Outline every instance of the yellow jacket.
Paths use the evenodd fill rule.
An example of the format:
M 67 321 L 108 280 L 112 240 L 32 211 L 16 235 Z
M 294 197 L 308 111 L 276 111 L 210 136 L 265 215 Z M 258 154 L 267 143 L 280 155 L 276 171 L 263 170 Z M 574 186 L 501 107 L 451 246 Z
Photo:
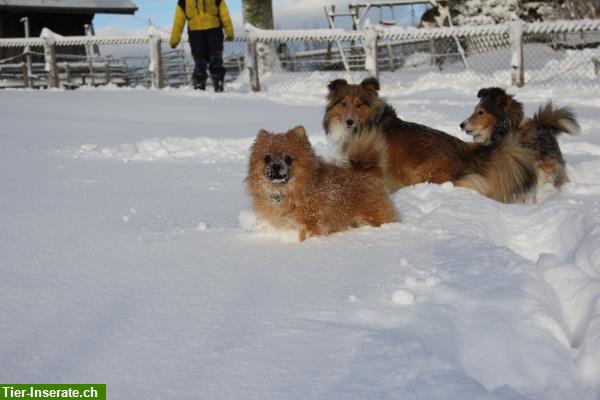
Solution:
M 226 39 L 231 40 L 234 36 L 233 26 L 225 0 L 178 0 L 173 25 L 170 41 L 171 47 L 175 47 L 179 44 L 186 20 L 190 31 L 205 30 L 222 27 L 225 29 Z

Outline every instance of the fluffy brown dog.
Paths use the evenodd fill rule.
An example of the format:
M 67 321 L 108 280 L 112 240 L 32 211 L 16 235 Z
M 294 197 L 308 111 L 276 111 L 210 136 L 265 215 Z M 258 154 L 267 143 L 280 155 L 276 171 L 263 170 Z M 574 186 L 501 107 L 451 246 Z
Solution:
M 580 129 L 574 113 L 569 107 L 554 108 L 551 101 L 540 107 L 532 119 L 524 117 L 523 104 L 517 101 L 503 89 L 495 87 L 481 89 L 476 96 L 481 99 L 470 117 L 461 123 L 460 127 L 468 134 L 473 135 L 475 142 L 490 144 L 499 141 L 513 132 L 517 133 L 521 145 L 533 151 L 535 155 L 540 183 L 551 182 L 557 189 L 568 181 L 563 157 L 556 137 L 562 133 L 576 134 Z
M 323 123 L 328 138 L 334 143 L 341 159 L 348 159 L 355 169 L 368 170 L 372 162 L 365 164 L 363 160 L 372 160 L 372 149 L 366 147 L 362 153 L 353 143 L 363 130 L 375 130 L 382 136 L 386 151 L 382 166 L 387 188 L 391 191 L 410 185 L 424 182 L 441 183 L 451 180 L 455 185 L 468 188 L 501 202 L 523 201 L 536 184 L 537 176 L 533 156 L 530 151 L 521 147 L 517 140 L 509 137 L 492 145 L 466 143 L 453 136 L 420 124 L 404 121 L 397 117 L 395 110 L 378 96 L 379 84 L 375 78 L 368 78 L 358 85 L 350 84 L 344 79 L 333 80 L 329 85 L 328 101 Z M 348 151 L 353 147 L 352 154 Z
M 257 214 L 276 227 L 299 230 L 301 242 L 311 236 L 324 235 L 363 225 L 379 226 L 385 223 L 398 221 L 398 216 L 386 190 L 382 179 L 370 174 L 326 163 L 315 154 L 303 127 L 299 126 L 283 134 L 276 134 L 261 130 L 251 148 L 248 173 L 246 180 Z

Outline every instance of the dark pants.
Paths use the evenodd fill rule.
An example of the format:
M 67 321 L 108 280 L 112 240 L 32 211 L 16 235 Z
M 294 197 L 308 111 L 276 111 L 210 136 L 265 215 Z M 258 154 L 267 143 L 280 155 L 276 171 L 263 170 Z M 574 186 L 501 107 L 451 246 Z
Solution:
M 189 40 L 193 57 L 195 61 L 194 78 L 195 81 L 204 83 L 207 79 L 207 66 L 209 70 L 214 83 L 215 80 L 223 81 L 225 74 L 225 70 L 222 57 L 223 49 L 223 40 L 224 38 L 222 28 L 215 28 L 206 30 L 189 31 Z

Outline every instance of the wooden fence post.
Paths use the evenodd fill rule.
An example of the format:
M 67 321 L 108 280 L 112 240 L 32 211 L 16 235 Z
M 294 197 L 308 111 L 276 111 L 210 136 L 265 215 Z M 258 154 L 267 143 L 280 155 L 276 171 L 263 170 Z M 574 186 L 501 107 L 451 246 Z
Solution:
M 86 59 L 88 64 L 90 80 L 92 86 L 96 86 L 94 66 L 93 61 L 94 55 L 93 46 L 87 40 L 85 45 L 86 55 Z M 91 37 L 91 25 L 85 23 L 84 28 L 86 37 Z
M 367 26 L 365 29 L 365 67 L 370 77 L 375 77 L 373 78 L 379 79 L 378 57 L 378 41 L 379 31 L 375 27 L 371 26 Z
M 23 77 L 24 87 L 31 88 L 31 80 L 29 74 L 29 70 L 28 66 L 26 62 L 22 62 L 21 64 L 21 68 Z
M 523 45 L 523 22 L 517 17 L 510 22 L 510 40 L 512 53 L 511 62 L 511 76 L 512 84 L 518 87 L 524 86 L 524 68 Z
M 591 60 L 594 66 L 595 75 L 600 75 L 600 58 L 596 57 L 592 57 L 592 59 Z
M 335 5 L 328 6 L 324 6 L 324 9 L 328 19 L 328 28 L 330 29 L 334 29 L 334 22 L 336 7 L 336 5 Z M 330 40 L 327 41 L 327 46 L 326 61 L 330 63 L 332 56 L 332 46 L 333 42 Z
M 257 49 L 257 39 L 255 34 L 256 28 L 250 24 L 248 22 L 245 27 L 247 33 L 248 41 L 248 49 L 247 68 L 248 68 L 251 90 L 255 92 L 259 92 L 261 90 L 260 86 L 259 73 L 259 67 Z
M 65 72 L 65 80 L 67 84 L 70 84 L 72 79 L 71 69 L 68 62 L 64 64 Z
M 150 46 L 151 60 L 149 68 L 152 76 L 152 87 L 160 89 L 164 87 L 164 78 L 162 62 L 161 37 L 158 34 L 150 33 Z
M 51 32 L 47 31 L 43 32 L 41 36 L 44 41 L 45 70 L 48 72 L 48 88 L 59 88 L 59 77 L 58 70 L 56 53 L 55 40 Z
M 105 64 L 105 84 L 110 84 L 111 82 L 111 70 L 110 65 L 107 61 Z
M 182 85 L 187 86 L 191 83 L 190 82 L 188 71 L 188 66 L 186 60 L 186 56 L 185 51 L 182 44 L 182 47 L 179 53 L 180 62 L 181 70 L 182 77 L 181 82 Z
M 27 77 L 25 80 L 25 72 L 24 75 L 24 80 L 27 88 L 33 88 L 32 75 L 32 65 L 31 50 L 30 46 L 25 46 L 24 51 L 26 62 L 27 71 L 26 73 Z M 28 38 L 30 37 L 30 30 L 29 17 L 24 17 L 19 20 L 24 23 L 24 29 L 25 37 Z

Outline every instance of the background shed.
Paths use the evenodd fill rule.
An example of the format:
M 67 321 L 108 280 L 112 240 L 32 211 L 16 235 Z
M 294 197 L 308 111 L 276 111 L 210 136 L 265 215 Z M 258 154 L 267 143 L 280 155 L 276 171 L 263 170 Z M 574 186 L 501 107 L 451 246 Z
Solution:
M 29 17 L 30 36 L 34 37 L 39 36 L 42 28 L 46 27 L 59 34 L 67 36 L 85 34 L 84 25 L 90 24 L 96 13 L 134 14 L 138 7 L 131 0 L 0 0 L 0 38 L 19 37 L 25 37 L 24 24 L 20 21 L 24 17 Z

